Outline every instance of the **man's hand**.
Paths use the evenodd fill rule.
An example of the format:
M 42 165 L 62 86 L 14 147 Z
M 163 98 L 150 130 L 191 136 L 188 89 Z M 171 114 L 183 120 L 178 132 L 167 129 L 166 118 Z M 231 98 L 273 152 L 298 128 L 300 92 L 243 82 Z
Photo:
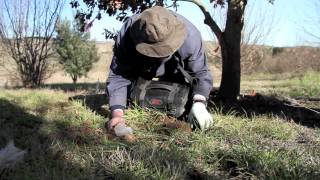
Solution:
M 112 119 L 107 123 L 107 127 L 109 132 L 113 132 L 114 131 L 114 127 L 119 124 L 121 123 L 125 124 L 125 119 L 123 118 L 124 114 L 123 110 L 119 109 L 116 109 L 112 111 Z
M 121 124 L 125 124 L 125 119 L 121 117 L 114 117 L 116 118 L 112 118 L 108 123 L 108 131 L 111 131 L 115 129 L 113 128 L 117 125 L 123 123 Z
M 205 97 L 203 96 L 199 98 L 199 95 L 194 95 L 196 96 L 192 99 L 195 101 L 192 106 L 190 113 L 188 117 L 189 122 L 193 124 L 191 125 L 195 125 L 197 126 L 202 130 L 208 129 L 209 127 L 213 125 L 213 118 L 211 114 L 208 111 L 205 104 Z
M 108 131 L 109 133 L 117 136 L 118 137 L 123 137 L 127 140 L 129 141 L 133 141 L 135 139 L 133 135 L 133 130 L 132 128 L 127 126 L 124 117 L 123 119 L 124 113 L 122 109 L 116 109 L 112 111 L 112 119 L 108 122 L 107 127 L 108 125 Z

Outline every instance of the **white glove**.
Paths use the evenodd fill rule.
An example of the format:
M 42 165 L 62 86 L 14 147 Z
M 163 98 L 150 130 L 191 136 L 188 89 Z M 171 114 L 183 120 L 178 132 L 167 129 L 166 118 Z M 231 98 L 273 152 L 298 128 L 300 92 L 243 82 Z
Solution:
M 207 129 L 211 126 L 213 125 L 213 118 L 209 112 L 208 112 L 204 103 L 202 102 L 195 102 L 192 106 L 189 116 L 188 115 L 188 120 L 192 125 L 199 126 L 200 129 L 203 130 Z

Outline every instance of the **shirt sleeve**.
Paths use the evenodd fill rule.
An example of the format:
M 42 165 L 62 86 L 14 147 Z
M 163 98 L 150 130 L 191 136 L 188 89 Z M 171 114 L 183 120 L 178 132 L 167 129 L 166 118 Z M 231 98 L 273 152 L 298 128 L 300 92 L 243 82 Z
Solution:
M 189 21 L 181 15 L 177 14 L 178 18 L 185 23 L 185 25 L 187 32 L 187 36 L 183 44 L 178 51 L 182 59 L 184 64 L 184 68 L 194 79 L 192 86 L 192 96 L 198 94 L 204 96 L 207 100 L 209 97 L 209 95 L 213 87 L 213 78 L 211 73 L 208 68 L 207 59 L 205 52 L 205 47 L 202 40 L 201 34 L 197 28 Z
M 207 58 L 204 50 L 204 46 L 201 38 L 196 38 L 193 42 L 193 53 L 190 57 L 187 62 L 187 69 L 189 69 L 190 75 L 195 79 L 193 83 L 192 90 L 193 90 L 192 95 L 193 97 L 195 94 L 199 94 L 205 96 L 207 100 L 211 91 L 213 87 L 213 78 L 208 68 L 207 62 Z
M 131 67 L 127 64 L 125 63 L 127 60 L 125 56 L 121 55 L 126 53 L 122 51 L 124 50 L 124 48 L 125 42 L 124 42 L 128 35 L 127 31 L 131 25 L 132 24 L 132 20 L 130 17 L 124 24 L 120 30 L 117 36 L 117 38 L 115 42 L 113 55 L 112 60 L 109 71 L 109 73 L 107 81 L 107 86 L 106 90 L 109 97 L 109 106 L 111 110 L 118 109 L 123 109 L 126 107 L 127 101 L 127 89 L 128 87 L 132 82 L 127 74 L 131 71 Z

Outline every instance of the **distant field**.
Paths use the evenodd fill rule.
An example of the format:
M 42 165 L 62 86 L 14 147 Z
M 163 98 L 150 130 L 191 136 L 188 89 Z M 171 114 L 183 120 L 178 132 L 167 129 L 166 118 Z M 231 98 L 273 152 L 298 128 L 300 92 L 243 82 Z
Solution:
M 284 48 L 275 48 L 260 46 L 258 49 L 263 55 L 260 63 L 253 67 L 250 67 L 253 72 L 250 74 L 243 73 L 241 90 L 245 92 L 249 90 L 253 90 L 265 92 L 274 89 L 273 87 L 285 82 L 291 78 L 295 78 L 302 77 L 305 72 L 312 71 L 316 73 L 320 71 L 320 52 L 318 48 L 308 47 Z M 98 83 L 96 82 L 104 83 L 106 80 L 112 56 L 112 49 L 113 43 L 109 42 L 107 43 L 96 43 L 100 59 L 97 63 L 95 63 L 92 70 L 88 73 L 87 77 L 83 77 L 78 80 L 79 83 Z M 213 42 L 206 42 L 207 53 L 208 57 L 209 66 L 214 78 L 214 87 L 219 87 L 221 76 L 221 59 L 218 57 L 220 52 L 212 51 L 218 47 Z M 46 80 L 45 84 L 73 83 L 72 82 L 71 78 L 66 75 L 62 70 L 58 70 L 53 76 Z M 16 80 L 8 77 L 3 69 L 0 68 L 0 87 L 3 87 L 6 83 L 13 86 L 17 84 Z M 1 59 L 7 61 L 8 58 L 3 55 Z M 242 69 L 243 72 L 247 72 L 245 65 Z M 296 84 L 299 82 L 291 82 L 291 84 Z M 282 88 L 285 92 L 289 92 L 283 88 Z M 277 89 L 281 89 L 279 86 Z

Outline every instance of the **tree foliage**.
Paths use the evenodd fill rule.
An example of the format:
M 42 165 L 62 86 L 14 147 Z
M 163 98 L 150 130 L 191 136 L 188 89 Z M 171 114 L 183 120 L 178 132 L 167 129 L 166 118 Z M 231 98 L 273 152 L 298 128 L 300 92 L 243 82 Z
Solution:
M 37 87 L 47 78 L 51 75 L 50 69 L 51 70 L 49 58 L 53 55 L 52 46 L 51 46 L 57 20 L 60 15 L 63 5 L 63 0 L 50 0 L 46 1 L 38 0 L 2 0 L 0 3 L 0 38 L 3 48 L 13 60 L 16 67 L 17 74 L 18 74 L 16 78 L 20 79 L 24 87 Z
M 65 71 L 72 79 L 75 84 L 80 77 L 86 76 L 89 71 L 92 67 L 94 62 L 97 62 L 99 58 L 98 59 L 97 49 L 94 43 L 89 42 L 90 34 L 85 32 L 78 31 L 77 26 L 77 22 L 71 29 L 70 21 L 64 20 L 58 24 L 57 29 L 56 50 L 59 55 L 59 62 L 63 67 Z

